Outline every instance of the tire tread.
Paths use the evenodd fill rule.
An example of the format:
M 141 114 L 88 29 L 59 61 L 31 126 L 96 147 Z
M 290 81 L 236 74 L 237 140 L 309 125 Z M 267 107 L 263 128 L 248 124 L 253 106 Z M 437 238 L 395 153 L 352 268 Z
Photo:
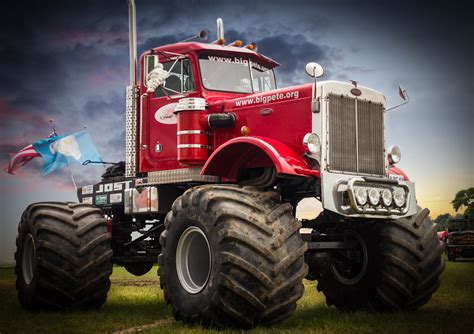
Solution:
M 87 204 L 66 202 L 45 202 L 30 204 L 22 215 L 18 230 L 15 273 L 17 277 L 16 284 L 20 301 L 23 307 L 30 309 L 69 309 L 99 307 L 105 302 L 110 285 L 110 275 L 112 271 L 110 239 L 105 220 L 100 209 Z M 36 285 L 32 288 L 27 287 L 23 281 L 21 265 L 22 239 L 28 233 L 32 234 L 37 242 L 36 256 L 36 266 L 33 279 Z

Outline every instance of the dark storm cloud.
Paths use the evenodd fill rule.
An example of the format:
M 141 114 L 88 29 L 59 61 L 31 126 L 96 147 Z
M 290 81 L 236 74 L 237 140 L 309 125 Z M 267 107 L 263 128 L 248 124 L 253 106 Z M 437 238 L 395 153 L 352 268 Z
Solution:
M 13 152 L 32 142 L 45 137 L 51 132 L 49 119 L 54 119 L 59 133 L 80 131 L 86 123 L 98 146 L 112 137 L 121 136 L 121 131 L 110 131 L 114 127 L 123 128 L 123 111 L 124 89 L 128 75 L 128 35 L 126 3 L 122 2 L 108 6 L 95 1 L 83 2 L 71 2 L 16 3 L 12 9 L 12 15 L 0 21 L 2 36 L 7 37 L 0 48 L 0 112 L 2 119 L 0 126 L 0 163 L 4 166 L 8 161 L 8 153 Z M 105 129 L 106 135 L 94 135 Z
M 0 153 L 12 150 L 14 146 L 20 147 L 48 135 L 50 131 L 49 118 L 54 120 L 60 133 L 80 131 L 85 124 L 106 159 L 119 160 L 123 158 L 124 126 L 124 90 L 128 77 L 128 33 L 126 1 L 52 1 L 46 2 L 16 3 L 10 16 L 0 22 L 2 32 L 8 32 L 6 41 L 0 49 L 0 71 L 2 78 L 0 82 L 2 123 L 0 129 L 5 146 Z M 218 14 L 209 14 L 205 2 L 170 2 L 138 1 L 139 52 L 158 46 L 177 42 L 197 32 L 179 23 L 194 14 L 207 24 L 212 23 Z M 255 26 L 242 25 L 226 30 L 227 42 L 242 38 L 246 42 L 257 40 L 261 51 L 286 64 L 281 69 L 281 81 L 287 84 L 293 82 L 295 73 L 303 71 L 304 63 L 308 60 L 315 60 L 302 55 L 317 54 L 320 60 L 329 61 L 329 55 L 335 51 L 319 46 L 285 26 L 277 28 L 287 34 L 271 37 L 273 28 L 267 25 Z M 230 4 L 210 3 L 217 12 L 234 12 Z M 0 161 L 4 166 L 8 159 L 7 154 L 2 154 Z M 215 32 L 212 28 L 209 39 L 215 39 Z M 255 32 L 260 36 L 270 36 L 259 39 Z M 23 17 L 20 23 L 17 17 Z
M 49 133 L 49 118 L 54 119 L 62 131 L 78 131 L 87 126 L 98 146 L 106 148 L 105 157 L 118 160 L 123 151 L 123 137 L 124 89 L 128 79 L 128 33 L 126 1 L 89 1 L 55 1 L 15 2 L 9 14 L 0 23 L 3 41 L 0 47 L 0 112 L 4 121 L 0 124 L 1 141 L 8 145 L 3 151 L 25 144 Z M 457 10 L 457 5 L 423 6 L 406 2 L 386 3 L 339 1 L 334 3 L 303 1 L 297 3 L 254 1 L 250 10 L 246 3 L 205 1 L 156 2 L 139 0 L 137 6 L 139 52 L 161 45 L 172 43 L 190 36 L 202 28 L 209 28 L 211 42 L 215 37 L 214 19 L 223 15 L 226 23 L 226 38 L 229 43 L 237 38 L 246 42 L 257 41 L 260 51 L 282 64 L 277 71 L 280 84 L 286 85 L 306 82 L 304 67 L 308 61 L 318 61 L 326 68 L 325 78 L 345 80 L 354 74 L 371 72 L 372 68 L 342 65 L 349 55 L 322 37 L 338 28 L 348 31 L 367 22 L 405 38 L 407 43 L 420 43 L 432 34 L 449 45 L 455 44 L 468 55 L 472 55 L 472 49 L 466 49 L 465 35 L 452 32 L 444 27 L 463 23 L 467 14 Z M 348 50 L 356 54 L 360 51 L 355 45 Z M 390 35 L 385 35 L 384 43 L 390 43 Z M 2 164 L 9 158 L 3 154 L 1 158 Z
M 296 83 L 293 77 L 297 75 L 299 78 L 304 71 L 305 65 L 311 61 L 317 61 L 323 65 L 326 69 L 331 69 L 333 64 L 332 61 L 334 55 L 342 58 L 338 49 L 327 46 L 319 45 L 310 41 L 302 34 L 294 35 L 279 35 L 268 37 L 258 41 L 259 51 L 276 60 L 280 60 L 283 64 L 278 70 L 281 80 L 286 84 Z
M 91 97 L 85 104 L 83 108 L 83 114 L 84 118 L 93 122 L 98 118 L 104 114 L 108 116 L 113 117 L 123 114 L 123 103 L 120 101 L 123 96 L 113 95 L 110 100 L 104 100 L 104 98 L 100 96 Z
M 137 46 L 139 54 L 158 46 L 160 46 L 175 43 L 186 38 L 187 36 L 181 34 L 181 35 L 178 36 L 174 35 L 168 35 L 157 37 L 152 37 L 147 39 L 141 44 Z

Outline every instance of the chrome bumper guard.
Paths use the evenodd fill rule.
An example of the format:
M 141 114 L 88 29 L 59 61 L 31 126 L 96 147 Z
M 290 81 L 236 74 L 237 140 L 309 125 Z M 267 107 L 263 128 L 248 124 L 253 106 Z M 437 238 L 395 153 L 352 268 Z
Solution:
M 380 179 L 357 177 L 349 180 L 347 187 L 347 192 L 351 208 L 357 213 L 362 214 L 392 215 L 404 215 L 408 212 L 410 205 L 410 190 L 407 185 L 395 180 Z M 376 188 L 381 190 L 388 189 L 392 192 L 397 188 L 403 188 L 405 192 L 405 204 L 401 207 L 394 206 L 393 200 L 391 206 L 385 206 L 380 202 L 376 205 L 371 205 L 368 200 L 363 206 L 358 204 L 355 195 L 354 188 L 357 186 L 372 188 Z

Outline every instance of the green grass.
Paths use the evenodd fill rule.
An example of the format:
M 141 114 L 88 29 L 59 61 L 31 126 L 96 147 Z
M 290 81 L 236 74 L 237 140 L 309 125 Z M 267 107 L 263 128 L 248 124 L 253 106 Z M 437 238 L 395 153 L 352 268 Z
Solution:
M 155 267 L 146 275 L 139 278 L 130 275 L 123 268 L 115 267 L 112 277 L 112 285 L 107 302 L 101 310 L 93 311 L 59 312 L 29 312 L 22 309 L 18 303 L 14 283 L 15 277 L 12 268 L 0 268 L 0 333 L 107 333 L 150 324 L 153 326 L 139 328 L 141 333 L 231 333 L 231 330 L 220 331 L 188 326 L 173 320 L 169 307 L 163 302 L 163 294 L 160 289 Z M 292 317 L 270 328 L 259 327 L 249 332 L 254 333 L 411 333 L 474 333 L 474 262 L 447 263 L 442 279 L 442 284 L 429 303 L 416 311 L 384 314 L 376 314 L 364 312 L 344 313 L 325 305 L 324 296 L 316 291 L 314 282 L 305 281 L 306 290 L 303 298 L 299 301 L 297 310 Z

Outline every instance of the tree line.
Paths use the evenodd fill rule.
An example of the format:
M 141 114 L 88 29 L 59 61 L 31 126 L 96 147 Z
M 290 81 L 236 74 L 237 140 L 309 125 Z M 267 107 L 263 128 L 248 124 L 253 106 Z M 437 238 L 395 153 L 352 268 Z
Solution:
M 445 213 L 438 216 L 434 221 L 438 228 L 438 231 L 442 231 L 446 229 L 450 220 L 454 218 L 465 218 L 470 220 L 474 220 L 474 187 L 469 188 L 461 190 L 456 193 L 455 198 L 451 202 L 453 207 L 456 212 L 463 211 L 463 213 L 456 213 L 453 217 L 450 213 Z

